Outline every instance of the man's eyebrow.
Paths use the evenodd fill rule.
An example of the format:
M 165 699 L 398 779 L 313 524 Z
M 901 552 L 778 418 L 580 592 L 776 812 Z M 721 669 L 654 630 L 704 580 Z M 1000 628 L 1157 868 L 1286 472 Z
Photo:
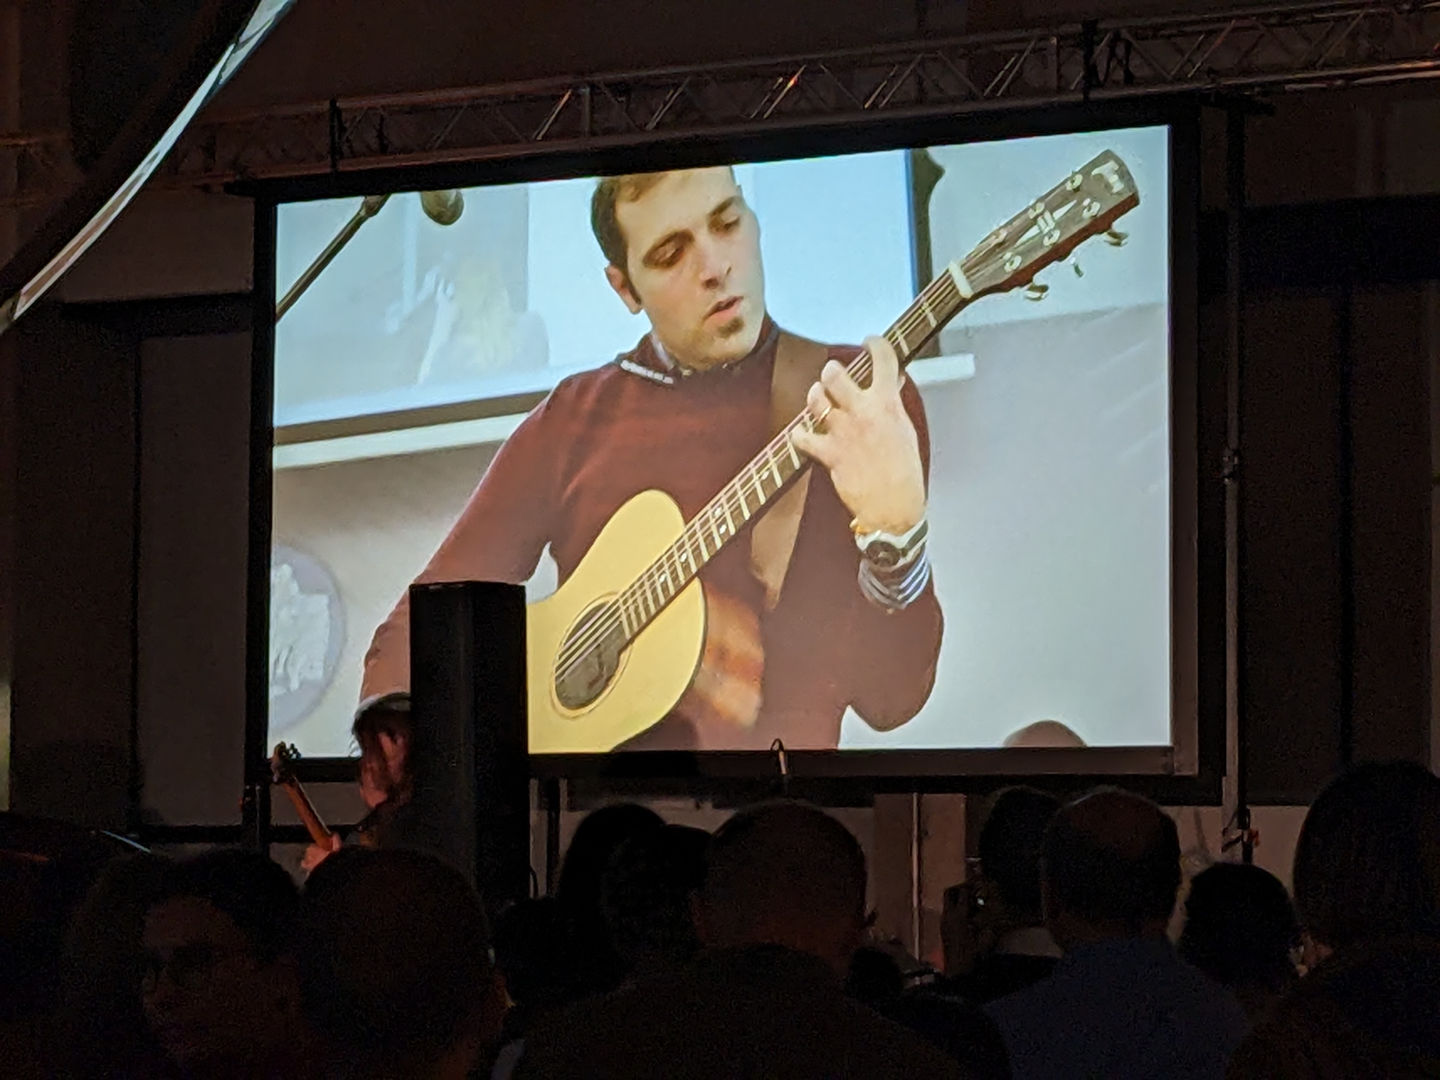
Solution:
M 655 254 L 667 245 L 690 236 L 692 231 L 688 229 L 678 229 L 666 234 L 658 239 L 650 246 L 642 257 L 642 261 L 647 262 L 653 258 Z M 707 220 L 712 221 L 716 218 L 736 208 L 743 203 L 743 197 L 738 193 L 727 198 L 715 206 L 707 215 Z
M 708 216 L 711 220 L 737 207 L 741 203 L 742 199 L 740 195 L 736 194 L 724 200 L 711 210 Z

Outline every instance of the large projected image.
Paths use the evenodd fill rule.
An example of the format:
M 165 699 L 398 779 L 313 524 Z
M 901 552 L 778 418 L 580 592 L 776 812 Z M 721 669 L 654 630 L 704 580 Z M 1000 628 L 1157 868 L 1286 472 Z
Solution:
M 909 749 L 1021 746 L 1164 746 L 1171 741 L 1169 130 L 1158 127 L 391 197 L 277 323 L 270 728 L 311 755 L 347 754 L 356 705 L 409 687 L 407 586 L 413 581 L 504 580 L 527 585 L 531 747 L 535 753 L 670 749 Z M 279 207 L 277 284 L 286 291 L 357 210 L 359 199 Z

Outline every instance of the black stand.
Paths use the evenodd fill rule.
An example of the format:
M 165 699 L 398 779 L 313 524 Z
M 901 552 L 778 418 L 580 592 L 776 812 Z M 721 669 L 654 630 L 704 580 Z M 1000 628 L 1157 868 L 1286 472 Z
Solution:
M 1246 170 L 1245 161 L 1247 104 L 1239 100 L 1227 103 L 1227 185 L 1225 307 L 1227 331 L 1226 446 L 1222 473 L 1225 486 L 1226 586 L 1226 718 L 1227 770 L 1234 807 L 1225 833 L 1233 826 L 1235 835 L 1222 839 L 1222 851 L 1239 844 L 1242 862 L 1253 863 L 1254 842 L 1246 779 L 1248 753 L 1242 689 L 1243 627 L 1241 606 L 1244 538 L 1243 534 L 1241 465 L 1244 338 L 1244 298 L 1243 223 L 1246 205 Z
M 554 896 L 558 887 L 561 853 L 561 812 L 562 806 L 560 780 L 556 778 L 546 778 L 540 784 L 541 798 L 545 814 L 546 828 L 545 861 L 545 895 Z

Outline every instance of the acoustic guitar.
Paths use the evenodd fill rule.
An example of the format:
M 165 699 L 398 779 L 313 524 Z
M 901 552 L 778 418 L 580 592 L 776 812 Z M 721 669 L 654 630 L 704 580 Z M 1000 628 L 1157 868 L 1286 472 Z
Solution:
M 804 409 L 687 523 L 671 496 L 657 490 L 642 491 L 617 509 L 575 570 L 553 595 L 527 608 L 529 740 L 533 753 L 605 752 L 651 728 L 671 711 L 690 686 L 702 656 L 706 630 L 705 601 L 698 573 L 810 465 L 792 446 L 789 436 L 801 427 L 813 430 L 818 420 Z M 1117 219 L 1139 204 L 1139 195 L 1126 164 L 1107 150 L 1067 177 L 988 235 L 971 253 L 935 278 L 884 335 L 904 366 L 957 314 L 980 297 L 1031 285 L 1036 272 L 1067 257 L 1082 241 L 1101 234 L 1117 246 L 1124 238 L 1112 228 Z M 847 367 L 860 386 L 868 386 L 872 358 L 863 350 Z

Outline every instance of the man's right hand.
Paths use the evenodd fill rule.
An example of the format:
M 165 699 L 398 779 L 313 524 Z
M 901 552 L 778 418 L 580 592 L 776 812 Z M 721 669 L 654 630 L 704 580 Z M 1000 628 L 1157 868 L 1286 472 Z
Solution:
M 339 850 L 342 845 L 341 837 L 337 834 L 331 834 L 329 847 L 312 843 L 306 849 L 300 865 L 302 871 L 308 875 L 333 852 Z
M 690 688 L 675 709 L 692 722 L 697 733 L 701 749 L 722 749 L 733 747 L 736 733 L 753 727 L 757 721 L 761 703 L 761 681 L 764 669 L 764 656 L 758 617 L 749 607 L 717 590 L 707 588 L 705 592 L 706 608 L 706 638 L 701 663 Z

